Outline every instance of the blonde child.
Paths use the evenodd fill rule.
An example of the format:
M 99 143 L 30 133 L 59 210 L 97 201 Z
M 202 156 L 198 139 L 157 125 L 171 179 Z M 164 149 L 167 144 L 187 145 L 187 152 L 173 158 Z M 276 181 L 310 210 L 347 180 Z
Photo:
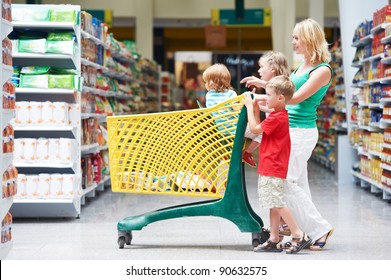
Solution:
M 259 161 L 258 174 L 259 172 L 258 187 L 258 192 L 260 204 L 262 208 L 270 208 L 270 236 L 268 240 L 254 248 L 254 252 L 282 252 L 279 235 L 279 226 L 281 218 L 287 223 L 291 231 L 292 236 L 291 245 L 285 252 L 289 254 L 295 254 L 311 243 L 311 239 L 298 227 L 294 218 L 284 199 L 283 191 L 287 183 L 286 179 L 288 171 L 288 166 L 291 147 L 291 142 L 289 132 L 289 125 L 288 112 L 285 107 L 287 102 L 291 99 L 295 90 L 295 86 L 288 76 L 281 75 L 273 78 L 266 84 L 266 99 L 267 107 L 273 110 L 267 118 L 261 122 L 254 116 L 259 116 L 259 110 L 258 101 L 253 101 L 249 92 L 245 92 L 245 105 L 247 109 L 248 120 L 250 129 L 254 134 L 263 134 L 262 140 L 260 144 Z
M 270 51 L 265 54 L 260 58 L 258 63 L 259 67 L 258 74 L 259 72 L 259 78 L 253 76 L 247 77 L 241 80 L 241 83 L 245 83 L 255 81 L 258 83 L 251 83 L 259 88 L 262 87 L 264 88 L 269 80 L 275 76 L 282 75 L 290 76 L 290 70 L 287 61 L 284 55 L 280 52 L 274 51 Z M 260 134 L 255 137 L 247 137 L 253 139 L 244 152 L 243 157 L 243 161 L 250 165 L 255 167 L 256 164 L 253 158 L 253 153 L 259 145 L 261 141 L 262 135 Z M 266 109 L 265 104 L 259 103 L 260 109 L 267 114 L 272 111 Z M 251 132 L 247 126 L 246 133 L 248 136 Z

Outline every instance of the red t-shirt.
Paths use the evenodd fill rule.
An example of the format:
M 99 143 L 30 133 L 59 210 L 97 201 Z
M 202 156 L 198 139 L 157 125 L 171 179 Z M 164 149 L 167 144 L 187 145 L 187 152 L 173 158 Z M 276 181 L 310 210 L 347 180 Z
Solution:
M 259 155 L 258 174 L 265 176 L 272 176 L 286 179 L 288 168 L 291 147 L 291 143 L 289 131 L 289 127 L 288 110 L 279 110 L 281 111 L 272 112 L 261 124 L 263 131 L 262 139 L 259 151 Z

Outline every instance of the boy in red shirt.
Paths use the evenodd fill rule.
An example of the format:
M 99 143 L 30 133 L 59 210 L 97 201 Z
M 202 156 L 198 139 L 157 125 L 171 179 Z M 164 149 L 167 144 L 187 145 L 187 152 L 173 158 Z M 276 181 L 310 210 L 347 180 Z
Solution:
M 294 218 L 283 197 L 283 188 L 285 187 L 291 146 L 289 130 L 289 124 L 288 113 L 285 107 L 292 97 L 295 90 L 295 86 L 288 76 L 281 75 L 273 78 L 268 82 L 266 87 L 267 107 L 275 110 L 262 122 L 254 116 L 259 116 L 259 107 L 257 101 L 253 101 L 249 92 L 246 92 L 244 101 L 247 108 L 248 121 L 251 132 L 258 134 L 262 133 L 263 137 L 260 145 L 258 171 L 259 176 L 258 183 L 258 192 L 261 208 L 270 208 L 270 238 L 265 242 L 254 248 L 254 252 L 282 252 L 279 240 L 279 230 L 280 218 L 282 217 L 289 227 L 292 235 L 292 246 L 285 251 L 289 254 L 295 254 L 311 243 L 311 239 L 298 227 Z

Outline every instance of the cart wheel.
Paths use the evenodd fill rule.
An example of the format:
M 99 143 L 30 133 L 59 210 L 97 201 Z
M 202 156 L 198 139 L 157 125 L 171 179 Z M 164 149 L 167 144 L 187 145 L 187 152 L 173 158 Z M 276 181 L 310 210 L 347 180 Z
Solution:
M 256 232 L 253 232 L 252 235 L 252 245 L 254 248 L 258 246 L 260 243 L 261 245 L 260 240 L 260 233 Z
M 125 244 L 127 245 L 131 245 L 132 237 L 132 233 L 133 232 L 129 231 L 127 232 L 126 233 L 125 240 Z
M 120 236 L 119 238 L 118 236 L 118 244 L 120 249 L 123 249 L 125 244 L 125 238 L 124 236 Z

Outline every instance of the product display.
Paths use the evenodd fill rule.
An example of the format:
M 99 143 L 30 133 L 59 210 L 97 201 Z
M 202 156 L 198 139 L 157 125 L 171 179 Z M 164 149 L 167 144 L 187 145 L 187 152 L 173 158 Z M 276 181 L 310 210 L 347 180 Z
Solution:
M 13 46 L 8 36 L 12 30 L 11 0 L 2 0 L 2 20 L 0 24 L 0 29 L 2 44 L 2 57 L 0 77 L 2 88 L 2 95 L 0 107 L 1 140 L 2 148 L 0 151 L 0 167 L 2 179 L 2 195 L 0 199 L 0 218 L 2 222 L 0 252 L 0 257 L 3 261 L 12 247 L 12 217 L 9 211 L 12 205 L 17 189 L 17 181 L 18 171 L 12 163 L 14 147 L 14 130 L 10 122 L 14 114 L 15 102 L 15 88 L 10 79 L 12 75 L 12 62 L 13 64 L 12 53 Z
M 352 106 L 350 119 L 352 128 L 349 133 L 350 142 L 357 148 L 360 157 L 358 167 L 353 169 L 352 173 L 361 184 L 361 186 L 367 186 L 377 190 L 373 192 L 382 192 L 384 200 L 391 198 L 391 189 L 389 184 L 391 167 L 390 162 L 390 156 L 391 146 L 389 143 L 389 134 L 391 123 L 391 100 L 390 89 L 391 61 L 389 52 L 391 40 L 391 6 L 387 5 L 380 10 L 374 12 L 372 20 L 363 22 L 356 30 L 353 40 L 353 46 L 357 48 L 356 54 L 352 66 L 359 68 L 353 80 L 354 91 L 351 102 Z

